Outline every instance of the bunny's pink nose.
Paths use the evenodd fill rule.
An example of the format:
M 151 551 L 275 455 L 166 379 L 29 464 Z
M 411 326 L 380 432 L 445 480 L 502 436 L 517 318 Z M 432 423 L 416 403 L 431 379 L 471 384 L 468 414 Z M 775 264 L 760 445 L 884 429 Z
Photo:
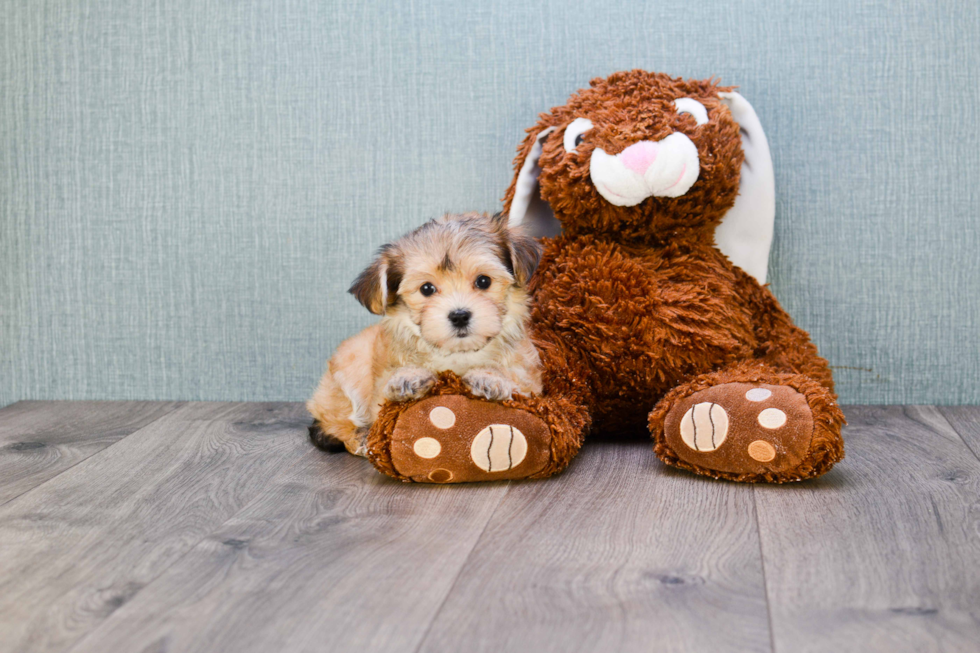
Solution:
M 657 157 L 658 151 L 658 147 L 657 143 L 650 141 L 641 141 L 628 147 L 617 156 L 625 166 L 638 174 L 643 175 Z

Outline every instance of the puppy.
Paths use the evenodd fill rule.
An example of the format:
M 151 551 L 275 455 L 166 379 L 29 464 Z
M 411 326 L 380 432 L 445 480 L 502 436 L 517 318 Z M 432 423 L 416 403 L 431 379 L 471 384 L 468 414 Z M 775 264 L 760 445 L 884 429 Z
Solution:
M 366 455 L 366 436 L 385 400 L 402 401 L 420 398 L 434 385 L 439 371 L 451 370 L 460 376 L 474 394 L 490 400 L 506 400 L 516 392 L 524 395 L 541 393 L 541 373 L 538 353 L 525 332 L 528 315 L 526 285 L 541 259 L 541 248 L 533 238 L 516 229 L 508 228 L 506 215 L 467 214 L 446 216 L 429 222 L 395 242 L 382 247 L 375 261 L 354 281 L 349 291 L 371 312 L 382 316 L 381 321 L 342 343 L 328 363 L 328 367 L 307 407 L 315 418 L 309 436 L 320 449 Z

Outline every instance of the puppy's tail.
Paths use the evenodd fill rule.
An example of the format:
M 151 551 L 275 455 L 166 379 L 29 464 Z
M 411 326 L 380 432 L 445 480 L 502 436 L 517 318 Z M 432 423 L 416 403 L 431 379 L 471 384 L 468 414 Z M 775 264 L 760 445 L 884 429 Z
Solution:
M 323 430 L 322 426 L 318 420 L 314 420 L 308 429 L 310 440 L 315 447 L 331 454 L 345 452 L 346 448 L 343 442 L 339 439 Z

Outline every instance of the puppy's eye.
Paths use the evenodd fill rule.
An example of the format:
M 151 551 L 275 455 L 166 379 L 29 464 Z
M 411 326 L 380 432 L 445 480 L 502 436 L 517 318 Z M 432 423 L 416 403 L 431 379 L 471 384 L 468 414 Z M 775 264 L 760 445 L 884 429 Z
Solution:
M 475 285 L 478 289 L 484 290 L 488 289 L 492 283 L 492 279 L 485 275 L 481 275 L 476 278 Z
M 681 98 L 674 101 L 678 115 L 687 114 L 691 115 L 695 120 L 698 126 L 702 125 L 708 122 L 707 112 L 703 104 L 691 98 Z
M 577 118 L 565 128 L 563 143 L 564 147 L 567 152 L 572 152 L 584 141 L 584 134 L 593 128 L 593 124 L 590 120 L 583 118 Z
M 435 286 L 431 282 L 426 282 L 420 287 L 419 291 L 422 295 L 427 297 L 435 294 L 437 290 Z

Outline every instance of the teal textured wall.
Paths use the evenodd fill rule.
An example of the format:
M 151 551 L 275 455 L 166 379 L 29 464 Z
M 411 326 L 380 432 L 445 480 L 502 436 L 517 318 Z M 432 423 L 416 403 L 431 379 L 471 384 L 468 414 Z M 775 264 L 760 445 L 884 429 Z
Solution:
M 127 2 L 1 0 L 0 23 L 0 404 L 30 398 L 304 399 L 334 346 L 372 319 L 344 290 L 378 244 L 446 210 L 498 209 L 516 146 L 536 116 L 594 77 L 634 66 L 738 84 L 767 129 L 776 167 L 778 219 L 770 272 L 773 290 L 836 367 L 843 402 L 980 402 L 980 47 L 980 4 L 972 0 L 859 0 L 665 3 L 630 0 L 462 3 L 457 0 L 322 2 L 316 0 Z

